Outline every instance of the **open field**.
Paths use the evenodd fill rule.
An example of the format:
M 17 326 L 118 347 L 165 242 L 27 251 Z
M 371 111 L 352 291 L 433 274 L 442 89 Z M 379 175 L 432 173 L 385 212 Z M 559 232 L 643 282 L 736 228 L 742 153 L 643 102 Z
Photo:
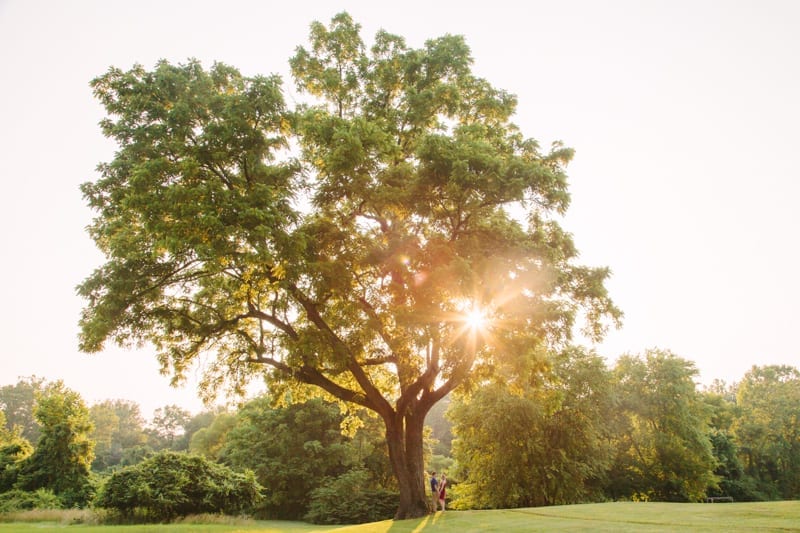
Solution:
M 449 532 L 570 531 L 646 532 L 653 531 L 800 531 L 800 501 L 779 502 L 705 504 L 649 503 L 624 502 L 488 511 L 449 511 L 420 519 L 394 522 L 386 521 L 354 526 L 318 526 L 297 522 L 265 521 L 240 522 L 233 524 L 192 524 L 117 526 L 78 525 L 68 526 L 53 522 L 28 522 L 0 523 L 0 532 L 22 532 L 49 529 L 73 530 L 82 533 L 153 533 L 157 532 L 178 533 L 247 533 L 251 532 L 270 533 L 290 532 L 297 533 L 329 532 L 344 533 L 402 533 Z

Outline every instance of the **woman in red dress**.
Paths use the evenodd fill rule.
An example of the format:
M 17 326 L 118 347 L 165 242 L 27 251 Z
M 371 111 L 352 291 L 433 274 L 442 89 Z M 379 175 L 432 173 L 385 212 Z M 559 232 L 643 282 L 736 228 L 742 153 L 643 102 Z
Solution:
M 438 490 L 438 494 L 440 506 L 442 511 L 446 511 L 445 510 L 446 490 L 447 480 L 446 474 L 443 473 L 439 485 Z

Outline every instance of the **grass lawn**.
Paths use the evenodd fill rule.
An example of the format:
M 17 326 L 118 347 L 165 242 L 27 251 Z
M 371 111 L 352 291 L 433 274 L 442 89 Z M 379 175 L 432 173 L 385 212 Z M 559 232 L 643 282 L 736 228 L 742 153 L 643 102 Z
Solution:
M 127 526 L 65 525 L 54 522 L 28 522 L 0 523 L 0 533 L 11 532 L 40 531 L 44 529 L 64 529 L 78 533 L 201 533 L 247 533 L 251 532 L 270 533 L 288 532 L 297 533 L 329 532 L 344 533 L 386 533 L 461 532 L 566 531 L 620 532 L 691 531 L 800 531 L 800 501 L 779 502 L 698 504 L 624 502 L 486 511 L 449 511 L 420 519 L 399 521 L 387 521 L 351 526 L 318 526 L 297 522 L 261 521 L 233 524 L 184 524 Z

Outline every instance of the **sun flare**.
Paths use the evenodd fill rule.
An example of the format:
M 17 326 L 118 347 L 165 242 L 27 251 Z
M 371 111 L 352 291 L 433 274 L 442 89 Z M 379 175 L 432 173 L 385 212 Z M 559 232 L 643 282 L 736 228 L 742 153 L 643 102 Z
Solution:
M 475 330 L 484 328 L 487 322 L 487 318 L 482 310 L 477 308 L 474 308 L 468 312 L 465 316 L 465 322 L 467 326 L 471 329 Z

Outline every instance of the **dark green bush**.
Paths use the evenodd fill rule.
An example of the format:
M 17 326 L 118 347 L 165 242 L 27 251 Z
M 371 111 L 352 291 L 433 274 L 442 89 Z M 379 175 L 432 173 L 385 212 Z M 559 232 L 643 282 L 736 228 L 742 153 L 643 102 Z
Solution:
M 212 513 L 237 514 L 249 511 L 261 498 L 261 489 L 252 472 L 242 474 L 198 456 L 166 451 L 157 454 L 136 465 L 124 468 L 112 474 L 104 484 L 94 505 L 119 513 L 120 518 L 127 520 L 164 521 L 191 514 Z
M 15 489 L 0 494 L 0 513 L 12 512 L 25 510 L 38 509 L 59 509 L 63 507 L 62 500 L 50 490 L 44 489 L 39 489 L 35 491 L 26 491 Z
M 33 449 L 31 445 L 26 441 L 20 439 L 15 442 L 0 446 L 0 492 L 5 492 L 11 490 L 17 481 L 20 465 L 24 459 L 31 455 Z M 0 430 L 4 429 L 0 426 Z
M 312 492 L 309 510 L 303 519 L 316 524 L 354 524 L 378 521 L 392 518 L 396 512 L 399 499 L 398 493 L 379 488 L 375 489 L 368 488 L 369 472 L 360 469 L 348 472 L 326 483 Z
M 347 471 L 357 460 L 357 453 L 341 430 L 342 415 L 338 406 L 318 399 L 281 408 L 274 408 L 269 397 L 262 397 L 248 403 L 239 413 L 236 426 L 227 434 L 225 446 L 220 455 L 222 462 L 238 469 L 249 469 L 254 471 L 260 484 L 265 487 L 264 498 L 255 514 L 258 518 L 271 519 L 298 520 L 307 512 L 311 493 L 326 479 L 335 477 Z

